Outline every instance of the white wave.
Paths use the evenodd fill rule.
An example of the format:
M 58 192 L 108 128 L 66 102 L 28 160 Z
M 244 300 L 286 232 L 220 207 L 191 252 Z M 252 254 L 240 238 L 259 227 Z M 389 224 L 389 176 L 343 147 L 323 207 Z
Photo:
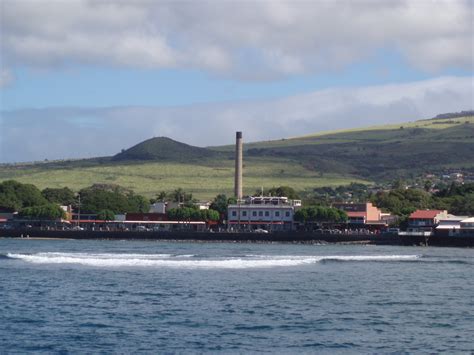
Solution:
M 69 253 L 48 253 L 26 254 L 16 254 L 10 253 L 7 257 L 19 259 L 27 262 L 39 264 L 77 264 L 98 267 L 144 267 L 167 268 L 210 269 L 237 269 L 258 268 L 285 267 L 316 263 L 322 261 L 398 261 L 415 260 L 420 257 L 417 255 L 364 255 L 342 256 L 289 256 L 267 255 L 257 255 L 238 257 L 210 258 L 190 260 L 191 255 L 151 254 L 109 254 Z
M 330 260 L 339 261 L 407 261 L 419 259 L 421 257 L 418 255 L 353 255 L 353 256 L 350 255 L 346 256 L 327 256 L 323 257 L 323 260 L 332 261 Z

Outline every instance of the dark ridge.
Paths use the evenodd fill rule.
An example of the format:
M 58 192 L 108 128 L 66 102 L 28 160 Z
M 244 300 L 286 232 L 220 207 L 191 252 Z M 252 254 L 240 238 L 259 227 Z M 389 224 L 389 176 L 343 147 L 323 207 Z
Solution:
M 192 161 L 197 159 L 208 158 L 216 156 L 218 153 L 208 149 L 188 145 L 171 139 L 166 137 L 155 137 L 157 138 L 152 138 L 138 144 L 112 157 L 112 161 Z
M 463 117 L 474 116 L 474 110 L 469 110 L 465 111 L 457 112 L 453 113 L 449 113 L 439 114 L 433 118 L 431 119 L 439 119 L 458 118 Z

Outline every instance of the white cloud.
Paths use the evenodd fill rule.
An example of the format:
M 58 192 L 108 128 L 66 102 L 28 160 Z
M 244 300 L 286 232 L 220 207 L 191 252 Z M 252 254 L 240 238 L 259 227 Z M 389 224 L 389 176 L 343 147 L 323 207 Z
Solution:
M 243 130 L 246 142 L 304 135 L 325 130 L 361 127 L 374 124 L 397 123 L 435 116 L 440 113 L 473 109 L 474 86 L 472 77 L 441 77 L 434 79 L 410 83 L 353 88 L 328 89 L 281 99 L 221 104 L 205 104 L 170 108 L 156 107 L 116 107 L 96 109 L 61 108 L 8 111 L 1 112 L 0 162 L 6 162 L 111 155 L 153 136 L 166 136 L 189 144 L 205 146 L 231 143 L 235 130 Z
M 473 69 L 473 6 L 470 0 L 443 0 L 437 1 L 421 0 L 393 1 L 360 0 L 320 1 L 290 1 L 284 0 L 249 2 L 245 1 L 148 1 L 144 0 L 128 1 L 58 0 L 54 1 L 2 0 L 1 5 L 1 54 L 6 65 L 50 66 L 60 64 L 67 65 L 76 63 L 116 65 L 151 68 L 190 67 L 203 69 L 247 79 L 256 79 L 339 68 L 371 55 L 378 48 L 387 48 L 400 52 L 417 68 L 433 72 L 449 67 Z

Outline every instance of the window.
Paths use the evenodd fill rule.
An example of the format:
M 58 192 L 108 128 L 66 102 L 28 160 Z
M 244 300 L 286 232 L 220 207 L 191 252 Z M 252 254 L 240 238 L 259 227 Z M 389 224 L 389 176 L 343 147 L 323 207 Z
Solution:
M 232 216 L 235 217 L 237 216 L 237 212 L 236 211 L 232 211 Z
M 265 215 L 266 217 L 270 216 L 270 215 L 269 211 L 265 211 Z
M 280 211 L 275 211 L 275 217 L 279 217 L 280 215 Z
M 245 217 L 247 216 L 247 211 L 242 211 L 242 216 Z
M 290 212 L 288 211 L 286 211 L 285 214 L 286 217 L 290 217 Z
M 252 216 L 255 217 L 257 216 L 257 211 L 252 211 Z
M 259 216 L 262 217 L 263 215 L 263 211 L 259 211 Z

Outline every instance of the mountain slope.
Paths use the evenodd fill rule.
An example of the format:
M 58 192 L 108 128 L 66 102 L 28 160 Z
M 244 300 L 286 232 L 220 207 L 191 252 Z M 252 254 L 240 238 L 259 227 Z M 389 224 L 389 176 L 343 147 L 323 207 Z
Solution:
M 353 181 L 370 183 L 375 182 L 392 181 L 398 177 L 409 178 L 419 177 L 425 173 L 439 173 L 449 169 L 457 169 L 474 174 L 474 116 L 469 117 L 441 118 L 411 122 L 402 124 L 316 134 L 295 138 L 244 144 L 244 192 L 250 194 L 263 187 L 288 185 L 300 190 L 324 186 L 347 184 Z M 219 193 L 232 194 L 233 178 L 233 144 L 220 147 L 199 148 L 161 137 L 145 141 L 112 157 L 33 164 L 0 165 L 0 180 L 13 178 L 21 182 L 37 184 L 40 188 L 68 186 L 76 190 L 94 183 L 115 183 L 151 197 L 162 190 L 168 191 L 181 187 L 193 193 L 199 198 L 211 198 Z
M 196 147 L 172 140 L 172 139 L 165 137 L 156 137 L 142 142 L 112 157 L 112 161 L 151 161 L 189 161 L 217 156 L 218 153 L 209 149 Z
M 440 171 L 448 165 L 469 168 L 474 167 L 474 117 L 468 117 L 461 120 L 447 122 L 445 119 L 428 122 L 419 121 L 414 124 L 403 125 L 386 129 L 378 128 L 364 130 L 346 131 L 324 135 L 317 135 L 278 141 L 263 142 L 246 145 L 246 156 L 255 157 L 279 157 L 297 161 L 311 169 L 326 171 L 343 174 L 349 174 L 372 180 L 391 179 L 398 176 L 411 176 L 420 174 L 424 171 Z

